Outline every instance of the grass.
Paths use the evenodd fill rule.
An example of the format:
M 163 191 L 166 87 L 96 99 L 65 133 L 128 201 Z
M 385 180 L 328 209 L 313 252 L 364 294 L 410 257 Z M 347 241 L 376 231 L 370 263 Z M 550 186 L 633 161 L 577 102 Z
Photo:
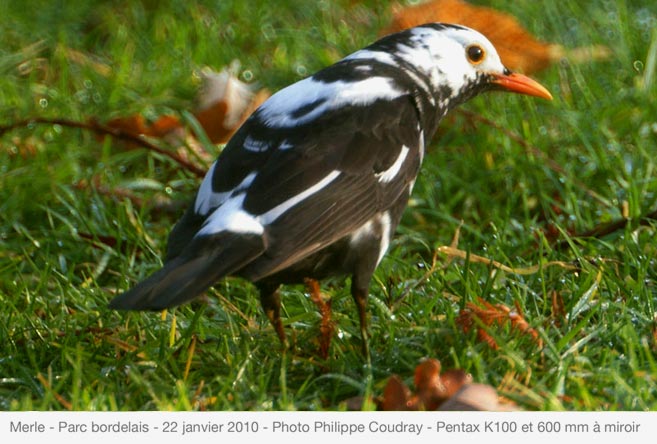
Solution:
M 570 47 L 604 44 L 613 50 L 610 61 L 577 65 L 562 62 L 537 75 L 556 97 L 553 103 L 494 93 L 468 103 L 467 111 L 495 122 L 495 127 L 458 113 L 445 121 L 426 158 L 412 200 L 391 249 L 374 277 L 370 306 L 372 363 L 371 378 L 360 354 L 358 324 L 347 285 L 341 280 L 325 283 L 323 290 L 332 297 L 337 330 L 326 363 L 316 353 L 320 318 L 302 286 L 284 288 L 285 323 L 297 348 L 282 356 L 276 336 L 260 310 L 254 287 L 235 278 L 217 283 L 207 300 L 164 313 L 120 313 L 107 309 L 109 299 L 159 267 L 168 232 L 179 215 L 159 212 L 78 183 L 98 181 L 107 188 L 128 188 L 150 203 L 155 197 L 183 203 L 192 197 L 199 181 L 164 157 L 142 150 L 125 151 L 118 142 L 56 125 L 37 125 L 9 132 L 0 138 L 0 410 L 275 409 L 341 409 L 346 398 L 370 392 L 378 394 L 393 372 L 412 383 L 413 369 L 423 357 L 437 357 L 445 367 L 460 367 L 528 409 L 609 410 L 657 410 L 656 221 L 642 218 L 657 208 L 657 102 L 655 13 L 650 1 L 594 3 L 537 1 L 489 2 L 493 6 L 512 13 L 538 37 Z M 205 65 L 220 69 L 239 59 L 239 78 L 276 91 L 374 40 L 390 19 L 390 8 L 374 1 L 310 2 L 295 0 L 253 6 L 250 2 L 31 2 L 35 6 L 0 0 L 6 26 L 0 28 L 0 126 L 34 116 L 105 120 L 138 112 L 150 118 L 191 109 L 199 79 L 193 74 Z M 477 298 L 519 309 L 544 346 L 507 325 L 488 329 L 500 348 L 494 350 L 456 323 L 460 312 Z M 464 260 L 437 255 L 436 267 L 428 274 L 436 248 L 449 244 L 462 222 L 458 247 L 472 256 Z M 502 272 L 472 259 L 476 254 L 513 267 L 541 266 L 531 275 Z M 625 226 L 600 236 L 575 235 L 623 218 Z M 116 239 L 112 247 L 87 240 L 86 235 Z M 578 271 L 546 265 L 550 260 L 579 265 Z M 93 63 L 71 62 L 70 51 L 80 51 Z M 519 135 L 533 150 L 516 142 L 511 134 Z

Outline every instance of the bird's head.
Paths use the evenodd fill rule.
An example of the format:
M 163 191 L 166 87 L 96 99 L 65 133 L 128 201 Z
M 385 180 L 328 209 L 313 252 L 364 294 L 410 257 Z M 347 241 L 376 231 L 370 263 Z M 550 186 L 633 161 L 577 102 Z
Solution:
M 432 85 L 440 92 L 441 99 L 456 102 L 448 104 L 450 108 L 481 92 L 489 90 L 500 90 L 533 96 L 551 100 L 552 96 L 546 88 L 527 76 L 512 72 L 503 65 L 495 48 L 489 40 L 479 32 L 463 26 L 432 23 L 407 30 L 407 35 L 399 42 L 396 48 L 400 56 L 430 76 Z

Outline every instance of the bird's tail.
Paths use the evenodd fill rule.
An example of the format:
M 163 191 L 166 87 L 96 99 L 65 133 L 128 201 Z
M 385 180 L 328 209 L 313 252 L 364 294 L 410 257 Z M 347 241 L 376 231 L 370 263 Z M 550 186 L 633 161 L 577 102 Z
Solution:
M 222 277 L 236 272 L 263 253 L 264 249 L 263 241 L 260 236 L 240 236 L 228 235 L 218 239 L 216 235 L 205 239 L 197 239 L 179 256 L 165 263 L 164 267 L 128 291 L 114 298 L 109 304 L 111 308 L 122 310 L 159 310 L 180 305 L 193 299 L 198 296 Z

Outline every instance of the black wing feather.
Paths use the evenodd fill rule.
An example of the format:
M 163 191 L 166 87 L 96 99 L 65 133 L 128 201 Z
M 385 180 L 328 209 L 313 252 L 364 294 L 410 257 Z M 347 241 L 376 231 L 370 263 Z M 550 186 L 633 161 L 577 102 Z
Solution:
M 220 278 L 233 273 L 262 254 L 266 248 L 261 236 L 239 236 L 229 233 L 222 233 L 218 235 L 196 238 L 183 254 L 167 262 L 164 267 L 128 291 L 118 296 L 110 302 L 110 308 L 129 310 L 159 310 L 180 305 L 197 297 Z
M 338 179 L 317 195 L 305 200 L 284 214 L 267 228 L 267 236 L 270 247 L 266 253 L 240 272 L 241 275 L 255 281 L 281 270 L 342 238 L 369 220 L 380 209 L 380 198 L 373 184 L 373 178 L 365 176 L 345 176 Z
M 239 146 L 252 132 L 259 134 L 262 129 L 255 112 L 229 143 L 220 157 L 213 173 L 213 192 L 226 192 L 238 184 L 250 173 L 257 172 L 255 179 L 246 191 L 245 210 L 255 215 L 264 214 L 282 202 L 300 194 L 334 171 L 341 171 L 334 181 L 288 210 L 266 227 L 264 235 L 224 232 L 211 236 L 196 236 L 208 215 L 196 214 L 193 203 L 170 234 L 167 261 L 162 269 L 129 291 L 114 299 L 110 306 L 120 309 L 161 309 L 181 304 L 194 298 L 223 276 L 239 275 L 255 281 L 277 272 L 341 239 L 398 200 L 415 178 L 419 166 L 418 153 L 420 140 L 418 114 L 411 98 L 406 96 L 394 101 L 382 100 L 367 106 L 333 110 L 315 121 L 286 130 L 272 129 L 272 149 L 258 153 L 248 152 Z M 389 168 L 399 156 L 404 145 L 412 151 L 409 159 L 392 179 L 384 184 L 378 180 L 377 174 Z M 275 147 L 284 141 L 292 147 L 284 150 Z
M 271 179 L 260 183 L 256 180 L 249 191 L 251 209 L 259 207 L 265 211 L 273 206 L 264 205 L 270 197 L 286 193 L 297 194 L 318 181 L 317 177 L 324 177 L 332 171 L 341 171 L 341 175 L 324 188 L 293 207 L 266 228 L 270 246 L 266 253 L 239 274 L 252 280 L 257 280 L 281 270 L 344 237 L 396 202 L 401 194 L 408 192 L 410 183 L 415 179 L 419 166 L 419 129 L 415 110 L 408 100 L 396 103 L 386 102 L 387 106 L 374 109 L 372 115 L 365 110 L 355 114 L 361 119 L 346 119 L 339 135 L 328 137 L 337 128 L 332 125 L 322 137 L 313 138 L 313 142 L 324 141 L 322 145 L 314 145 L 311 151 L 317 156 L 312 159 L 312 177 L 307 177 L 303 168 L 290 169 L 290 175 L 295 179 L 286 178 L 277 183 Z M 400 170 L 390 182 L 382 183 L 377 179 L 377 174 L 387 169 L 395 162 L 404 145 L 412 150 Z M 288 187 L 293 183 L 297 186 L 292 193 Z M 279 174 L 286 174 L 287 170 L 281 167 Z M 372 122 L 362 121 L 371 118 Z

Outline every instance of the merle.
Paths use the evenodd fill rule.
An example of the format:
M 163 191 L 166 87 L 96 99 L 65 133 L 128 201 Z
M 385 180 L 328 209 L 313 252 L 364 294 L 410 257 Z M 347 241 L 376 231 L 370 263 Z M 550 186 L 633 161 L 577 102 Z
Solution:
M 457 105 L 487 90 L 501 90 L 550 99 L 550 93 L 536 81 L 505 69 L 493 45 L 482 34 L 463 26 L 433 23 L 389 35 L 322 70 L 277 92 L 256 110 L 235 133 L 205 177 L 194 200 L 170 234 L 164 267 L 110 302 L 112 308 L 130 310 L 160 310 L 193 300 L 225 275 L 238 276 L 253 282 L 259 291 L 261 304 L 283 345 L 288 345 L 280 314 L 280 285 L 343 275 L 351 276 L 351 291 L 358 312 L 364 352 L 368 355 L 366 305 L 372 274 L 384 256 L 406 206 L 427 147 L 442 117 Z

